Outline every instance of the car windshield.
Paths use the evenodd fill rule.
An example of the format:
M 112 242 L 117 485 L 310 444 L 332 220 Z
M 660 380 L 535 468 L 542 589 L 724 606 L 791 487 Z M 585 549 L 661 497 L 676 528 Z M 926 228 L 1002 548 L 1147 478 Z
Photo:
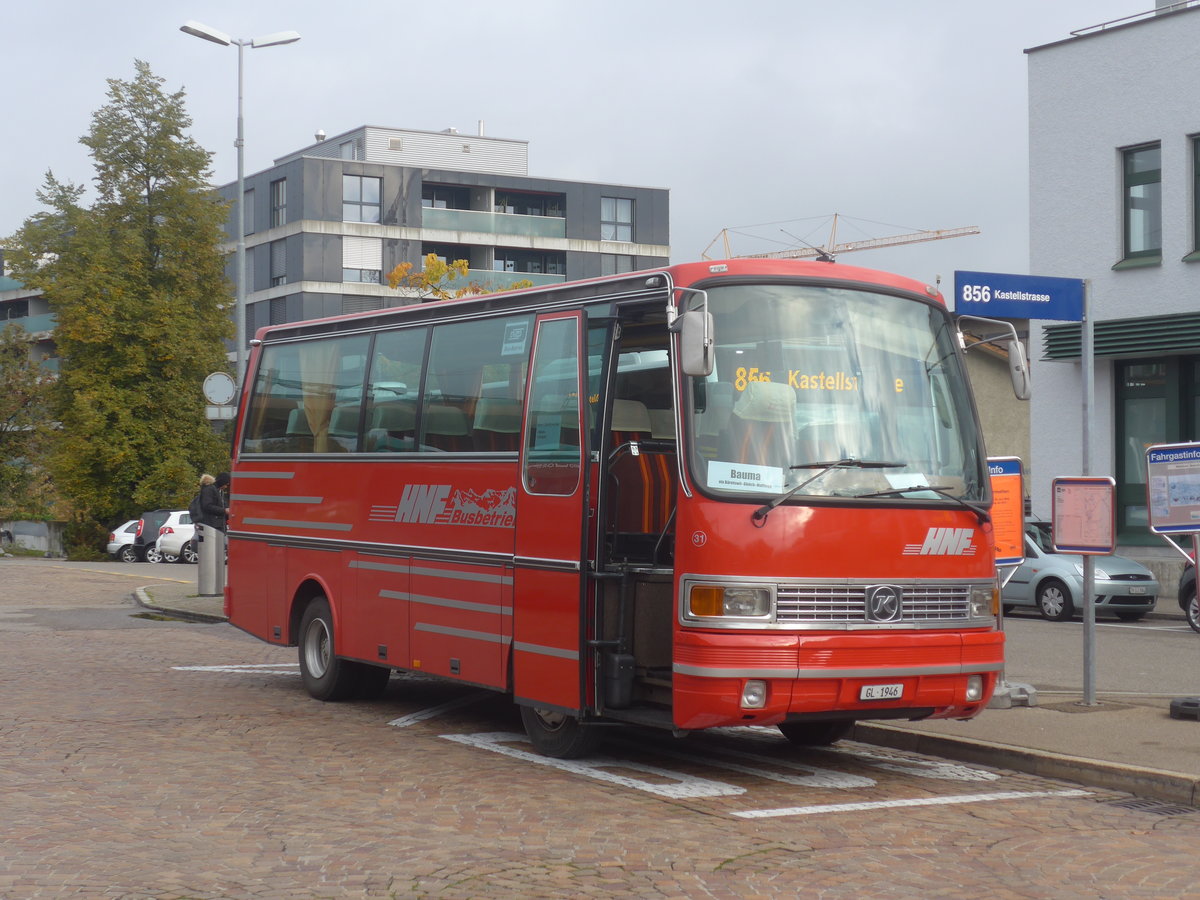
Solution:
M 708 293 L 715 333 L 715 368 L 707 379 L 694 379 L 691 395 L 691 462 L 695 479 L 711 494 L 746 500 L 748 494 L 770 497 L 793 491 L 796 497 L 817 497 L 986 500 L 987 487 L 975 416 L 954 342 L 956 331 L 943 307 L 919 300 L 853 289 L 793 284 L 749 284 L 711 288 Z

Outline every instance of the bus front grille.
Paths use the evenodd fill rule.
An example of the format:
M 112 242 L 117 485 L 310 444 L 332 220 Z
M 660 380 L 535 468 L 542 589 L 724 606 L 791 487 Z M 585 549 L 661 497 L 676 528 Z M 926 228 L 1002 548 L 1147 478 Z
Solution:
M 776 619 L 778 624 L 831 622 L 868 623 L 866 595 L 869 586 L 865 584 L 804 584 L 800 585 L 780 585 L 777 592 Z M 968 619 L 970 607 L 970 586 L 963 584 L 940 585 L 922 584 L 895 585 L 901 591 L 901 613 L 893 622 L 910 623 Z

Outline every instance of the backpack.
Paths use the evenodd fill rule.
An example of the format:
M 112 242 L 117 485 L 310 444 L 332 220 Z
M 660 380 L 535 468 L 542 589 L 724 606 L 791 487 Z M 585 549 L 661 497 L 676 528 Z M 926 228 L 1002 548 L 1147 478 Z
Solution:
M 203 513 L 199 493 L 197 493 L 190 502 L 188 508 L 188 512 L 193 524 L 199 525 L 202 524 Z

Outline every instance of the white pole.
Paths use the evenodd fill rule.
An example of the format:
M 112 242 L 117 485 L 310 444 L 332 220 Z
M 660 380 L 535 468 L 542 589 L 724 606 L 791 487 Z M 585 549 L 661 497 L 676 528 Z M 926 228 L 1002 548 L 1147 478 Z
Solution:
M 1090 476 L 1091 413 L 1094 397 L 1094 329 L 1089 307 L 1090 280 L 1085 280 L 1083 287 L 1083 308 L 1081 362 L 1083 377 L 1082 428 L 1082 476 Z M 1083 660 L 1084 664 L 1083 705 L 1096 706 L 1096 670 L 1095 653 L 1096 631 L 1095 602 L 1095 569 L 1093 555 L 1087 554 L 1083 557 L 1084 577 L 1084 637 Z

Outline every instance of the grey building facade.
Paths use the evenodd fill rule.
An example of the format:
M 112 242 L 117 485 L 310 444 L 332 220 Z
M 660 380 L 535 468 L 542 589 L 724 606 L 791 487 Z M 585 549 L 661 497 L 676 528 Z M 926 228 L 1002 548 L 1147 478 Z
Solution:
M 245 177 L 247 338 L 262 326 L 411 303 L 417 298 L 387 286 L 386 274 L 405 261 L 420 270 L 429 252 L 449 261 L 466 258 L 471 266 L 469 280 L 493 290 L 526 280 L 542 285 L 664 265 L 669 259 L 669 193 L 666 189 L 548 179 L 528 176 L 528 142 L 474 135 L 363 126 L 280 157 L 270 169 Z M 221 187 L 222 196 L 233 200 L 235 184 Z M 228 273 L 234 281 L 234 259 L 231 253 Z M 236 241 L 231 215 L 230 246 Z
M 1158 548 L 1170 558 L 1174 555 L 1147 529 L 1145 447 L 1155 443 L 1200 440 L 1200 110 L 1193 88 L 1200 80 L 1200 5 L 1160 0 L 1157 9 L 1078 32 L 1066 40 L 1028 50 L 1030 138 L 1031 270 L 1036 274 L 1088 279 L 1095 342 L 1093 370 L 1095 389 L 1090 434 L 1082 435 L 1081 329 L 1078 323 L 1031 322 L 1034 391 L 1031 403 L 1032 495 L 1035 511 L 1048 513 L 1052 478 L 1081 474 L 1083 441 L 1090 441 L 1090 474 L 1116 478 L 1119 552 L 1141 556 Z

